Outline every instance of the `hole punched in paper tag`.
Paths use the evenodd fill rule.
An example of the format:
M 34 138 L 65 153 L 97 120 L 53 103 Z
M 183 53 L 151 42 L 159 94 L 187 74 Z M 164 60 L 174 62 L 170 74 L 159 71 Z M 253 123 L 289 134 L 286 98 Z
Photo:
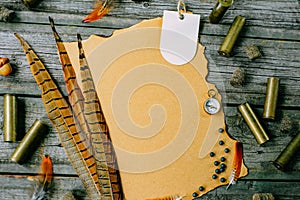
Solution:
M 160 44 L 160 51 L 164 59 L 170 63 L 176 65 L 182 65 L 187 63 L 191 61 L 194 57 L 197 51 L 198 43 L 198 37 L 200 22 L 200 15 L 190 14 L 185 12 L 185 7 L 183 2 L 179 0 L 178 7 L 178 12 L 172 11 L 164 11 Z

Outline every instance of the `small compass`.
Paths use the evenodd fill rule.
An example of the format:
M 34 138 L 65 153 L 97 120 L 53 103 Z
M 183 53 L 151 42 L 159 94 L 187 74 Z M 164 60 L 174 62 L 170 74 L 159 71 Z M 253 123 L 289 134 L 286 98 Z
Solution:
M 221 107 L 220 104 L 220 102 L 215 98 L 214 98 L 216 94 L 215 90 L 211 89 L 208 92 L 208 94 L 210 98 L 207 99 L 204 104 L 204 110 L 209 114 L 215 114 L 219 112 Z

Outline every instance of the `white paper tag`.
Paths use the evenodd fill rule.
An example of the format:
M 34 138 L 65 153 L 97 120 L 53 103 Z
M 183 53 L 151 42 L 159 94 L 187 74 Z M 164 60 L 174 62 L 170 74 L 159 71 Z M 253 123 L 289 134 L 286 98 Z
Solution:
M 160 51 L 163 57 L 170 63 L 176 65 L 182 65 L 187 63 L 191 61 L 194 57 L 196 53 L 198 45 L 198 37 L 200 22 L 200 15 L 190 14 L 186 13 L 182 13 L 183 15 L 183 19 L 180 19 L 178 12 L 170 11 L 164 11 L 160 44 Z

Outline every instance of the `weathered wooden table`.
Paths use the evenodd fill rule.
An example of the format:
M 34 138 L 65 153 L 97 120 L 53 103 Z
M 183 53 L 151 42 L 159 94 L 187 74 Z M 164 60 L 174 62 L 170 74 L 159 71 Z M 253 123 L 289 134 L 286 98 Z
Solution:
M 299 130 L 300 112 L 300 15 L 300 0 L 253 1 L 239 0 L 229 9 L 220 23 L 215 25 L 208 23 L 208 16 L 215 4 L 215 0 L 186 0 L 187 9 L 201 15 L 201 23 L 199 40 L 206 48 L 205 53 L 209 63 L 209 70 L 208 81 L 216 84 L 222 95 L 228 130 L 231 136 L 244 143 L 244 158 L 249 171 L 249 175 L 241 179 L 238 184 L 228 190 L 221 187 L 205 195 L 202 199 L 251 199 L 254 193 L 273 193 L 276 199 L 300 199 L 300 155 L 296 156 L 286 172 L 279 171 L 271 163 Z M 48 21 L 48 16 L 53 17 L 64 41 L 75 41 L 77 31 L 85 39 L 92 34 L 109 36 L 114 30 L 131 26 L 143 20 L 162 16 L 163 10 L 176 10 L 177 1 L 156 0 L 144 1 L 120 0 L 109 14 L 101 20 L 90 24 L 82 24 L 81 20 L 93 8 L 93 1 L 67 0 L 41 0 L 38 5 L 30 10 L 23 5 L 20 0 L 1 0 L 0 5 L 16 11 L 16 16 L 12 22 L 8 23 L 0 22 L 0 57 L 9 57 L 13 66 L 13 74 L 7 77 L 0 77 L 0 134 L 3 135 L 3 95 L 7 93 L 16 94 L 18 99 L 19 121 L 19 134 L 24 134 L 37 117 L 45 119 L 50 128 L 49 133 L 39 148 L 33 154 L 32 158 L 23 165 L 14 164 L 9 158 L 18 143 L 4 143 L 0 136 L 0 199 L 28 199 L 32 191 L 32 183 L 27 177 L 36 174 L 42 154 L 50 154 L 53 160 L 55 177 L 54 184 L 50 194 L 50 199 L 59 199 L 66 191 L 72 191 L 78 199 L 88 199 L 80 181 L 67 159 L 64 149 L 60 145 L 58 137 L 51 123 L 45 116 L 45 111 L 40 96 L 40 91 L 32 76 L 23 52 L 13 33 L 18 32 L 31 44 L 59 85 L 64 84 L 61 68 L 56 51 L 55 42 Z M 264 146 L 259 146 L 243 120 L 237 110 L 237 105 L 246 102 L 252 104 L 255 112 L 261 116 L 264 102 L 266 83 L 268 77 L 277 77 L 281 79 L 279 100 L 277 114 L 275 122 L 262 121 L 272 139 Z M 243 15 L 247 21 L 231 58 L 225 58 L 218 55 L 217 51 L 231 23 L 236 15 Z M 244 86 L 237 88 L 230 86 L 229 79 L 238 65 L 247 71 L 247 78 Z M 252 61 L 247 56 L 243 48 L 251 44 L 255 44 L 262 50 L 262 57 Z M 287 133 L 280 132 L 281 120 L 287 116 L 293 120 L 294 128 Z

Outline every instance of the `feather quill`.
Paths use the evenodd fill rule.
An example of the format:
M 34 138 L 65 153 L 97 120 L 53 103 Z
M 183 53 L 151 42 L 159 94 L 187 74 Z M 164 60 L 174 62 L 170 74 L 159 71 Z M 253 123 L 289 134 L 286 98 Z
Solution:
M 235 142 L 234 145 L 234 156 L 232 166 L 232 172 L 229 178 L 229 183 L 227 187 L 226 186 L 226 191 L 231 185 L 236 184 L 236 183 L 239 177 L 241 170 L 242 163 L 243 151 L 243 146 L 241 142 Z
M 26 55 L 27 60 L 30 66 L 31 71 L 37 83 L 42 91 L 42 99 L 49 118 L 55 126 L 62 144 L 73 167 L 81 179 L 90 199 L 95 200 L 101 199 L 101 187 L 98 179 L 95 159 L 89 152 L 84 143 L 80 137 L 75 125 L 75 123 L 71 109 L 56 86 L 47 70 L 39 58 L 27 42 L 19 35 L 16 32 L 15 35 L 20 42 Z
M 51 185 L 52 179 L 53 170 L 52 163 L 50 156 L 46 155 L 45 155 L 42 160 L 40 168 L 40 175 L 38 176 L 34 179 L 35 183 L 34 192 L 32 196 L 31 200 L 42 200 L 45 196 L 46 192 L 47 192 L 50 185 Z
M 105 15 L 109 13 L 113 6 L 113 0 L 96 0 L 95 2 L 93 11 L 82 20 L 83 23 L 88 23 L 96 21 L 100 19 Z

